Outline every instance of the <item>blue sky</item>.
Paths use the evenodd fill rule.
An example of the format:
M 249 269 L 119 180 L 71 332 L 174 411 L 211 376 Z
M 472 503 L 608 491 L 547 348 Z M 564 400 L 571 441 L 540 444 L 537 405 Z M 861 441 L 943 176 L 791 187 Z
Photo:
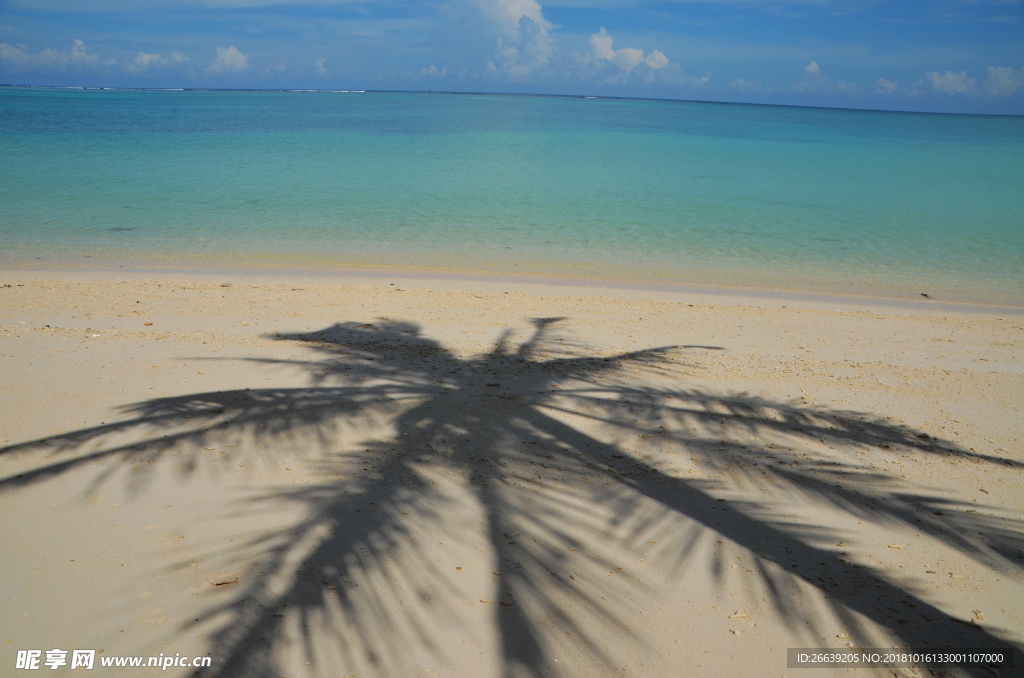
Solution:
M 397 0 L 0 0 L 0 82 L 11 84 L 98 86 L 446 90 L 610 95 L 927 111 L 1024 114 L 1024 0 L 938 0 L 933 2 L 854 0 L 549 0 L 448 0 L 412 2 Z

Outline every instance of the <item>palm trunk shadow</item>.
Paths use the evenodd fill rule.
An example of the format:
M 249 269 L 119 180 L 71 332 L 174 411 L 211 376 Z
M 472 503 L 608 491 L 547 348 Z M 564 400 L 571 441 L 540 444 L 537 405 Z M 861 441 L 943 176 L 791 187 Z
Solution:
M 630 485 L 633 489 L 724 537 L 756 556 L 762 563 L 771 564 L 783 571 L 790 571 L 806 585 L 818 589 L 831 600 L 835 611 L 851 619 L 848 612 L 855 612 L 890 630 L 914 651 L 945 648 L 991 648 L 1011 646 L 1011 642 L 965 620 L 956 620 L 911 592 L 894 584 L 878 573 L 843 562 L 835 551 L 814 547 L 772 524 L 769 518 L 754 519 L 705 491 L 696 483 L 667 477 L 658 470 L 636 459 L 622 460 L 615 457 L 616 448 L 600 448 L 596 441 L 583 439 L 575 429 L 561 426 L 562 440 L 578 440 L 592 449 L 622 476 L 637 478 Z M 825 585 L 807 578 L 807 569 L 821 563 L 830 574 Z M 776 600 L 782 612 L 795 615 L 797 608 L 781 596 Z M 986 671 L 979 669 L 976 675 L 985 675 Z M 556 422 L 548 427 L 560 427 Z

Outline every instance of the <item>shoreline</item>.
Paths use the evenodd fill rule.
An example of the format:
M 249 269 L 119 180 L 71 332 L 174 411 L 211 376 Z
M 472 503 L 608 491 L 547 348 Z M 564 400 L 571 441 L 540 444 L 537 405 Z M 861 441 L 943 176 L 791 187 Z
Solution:
M 406 289 L 499 292 L 512 291 L 531 295 L 601 297 L 638 300 L 811 310 L 861 311 L 920 316 L 1024 316 L 1024 306 L 940 300 L 932 298 L 892 297 L 717 285 L 645 283 L 634 281 L 475 272 L 444 272 L 402 268 L 368 267 L 341 267 L 329 269 L 225 266 L 221 267 L 183 268 L 72 267 L 64 268 L 0 267 L 0 279 L 103 281 L 118 278 L 128 281 L 150 280 L 154 277 L 197 282 L 281 282 L 349 286 L 378 286 L 403 285 Z

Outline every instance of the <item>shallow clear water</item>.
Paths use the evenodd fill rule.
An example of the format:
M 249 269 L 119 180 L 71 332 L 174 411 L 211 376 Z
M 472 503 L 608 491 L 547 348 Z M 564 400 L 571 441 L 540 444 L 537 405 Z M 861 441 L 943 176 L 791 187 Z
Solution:
M 949 299 L 1024 304 L 1024 118 L 929 115 L 672 102 L 517 96 L 362 93 L 91 91 L 0 88 L 0 265 L 190 265 L 385 266 L 603 278 L 662 283 L 700 283 L 909 296 L 923 292 Z

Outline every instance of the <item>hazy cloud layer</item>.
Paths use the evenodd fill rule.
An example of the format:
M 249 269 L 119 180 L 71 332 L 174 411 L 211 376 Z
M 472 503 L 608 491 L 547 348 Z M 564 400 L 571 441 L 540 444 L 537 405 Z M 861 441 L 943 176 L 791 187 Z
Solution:
M 729 82 L 729 87 L 735 90 L 743 92 L 753 92 L 761 89 L 759 84 L 755 82 L 752 82 L 742 78 L 738 78 Z
M 956 72 L 947 71 L 943 74 L 935 71 L 924 74 L 923 79 L 914 86 L 916 92 L 926 87 L 938 92 L 949 94 L 974 94 L 976 79 L 968 76 L 965 71 Z
M 101 64 L 98 54 L 88 52 L 85 43 L 81 40 L 75 39 L 70 50 L 52 49 L 48 47 L 37 53 L 31 54 L 25 48 L 4 43 L 0 43 L 0 60 L 7 71 L 13 73 L 38 70 L 77 71 L 95 68 Z M 117 62 L 107 61 L 101 65 L 112 65 Z
M 185 4 L 168 0 L 8 0 L 0 30 L 0 73 L 7 82 L 77 84 L 175 86 L 203 80 L 229 87 L 261 86 L 388 89 L 428 89 L 442 79 L 449 89 L 608 94 L 917 109 L 1024 112 L 1024 66 L 1005 62 L 1019 39 L 1017 4 L 994 0 L 891 4 L 847 0 L 800 0 L 770 3 L 765 0 L 694 0 L 664 4 L 640 0 L 446 0 L 438 4 L 396 0 L 191 0 Z M 751 37 L 748 22 L 766 17 L 765 30 Z M 844 31 L 836 33 L 835 16 L 842 16 Z M 623 10 L 647 7 L 631 13 L 627 27 Z M 934 37 L 935 26 L 944 26 L 942 38 Z
M 442 67 L 440 70 L 433 64 L 428 67 L 424 67 L 421 71 L 420 75 L 441 78 L 446 78 L 448 73 L 446 67 Z
M 893 94 L 898 88 L 898 83 L 887 79 L 881 76 L 876 82 L 876 91 L 885 94 Z
M 125 70 L 134 74 L 146 74 L 152 66 L 153 68 L 166 66 L 172 64 L 182 64 L 188 61 L 188 58 L 178 52 L 174 52 L 168 57 L 164 57 L 159 54 L 148 54 L 140 51 L 132 62 L 125 64 Z
M 988 77 L 985 86 L 986 92 L 995 97 L 1005 97 L 1012 96 L 1020 90 L 1024 90 L 1024 66 L 1016 70 L 1011 67 L 997 67 L 989 66 L 987 70 Z

